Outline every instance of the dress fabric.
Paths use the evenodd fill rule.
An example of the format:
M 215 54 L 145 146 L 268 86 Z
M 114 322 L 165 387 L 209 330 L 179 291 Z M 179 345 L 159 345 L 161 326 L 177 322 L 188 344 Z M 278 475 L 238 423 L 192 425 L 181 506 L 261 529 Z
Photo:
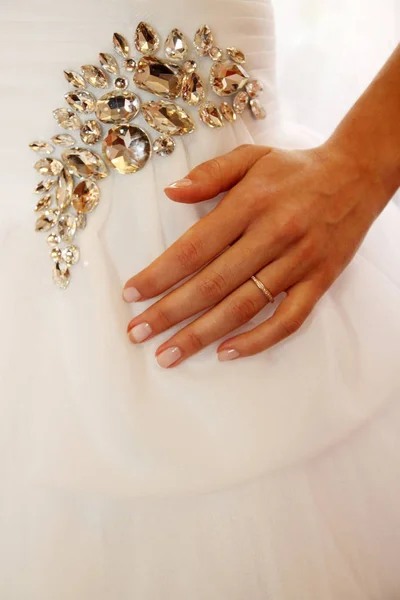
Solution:
M 0 258 L 2 281 L 0 288 L 0 597 L 9 600 L 187 600 L 309 600 L 391 600 L 400 597 L 400 506 L 400 402 L 399 348 L 400 332 L 400 208 L 392 201 L 376 221 L 351 264 L 328 291 L 299 332 L 265 353 L 223 365 L 216 362 L 216 343 L 175 369 L 165 371 L 156 366 L 153 352 L 169 333 L 135 348 L 124 334 L 129 319 L 144 308 L 121 302 L 123 282 L 143 268 L 210 209 L 218 199 L 194 207 L 172 203 L 162 189 L 200 163 L 246 142 L 304 148 L 315 143 L 299 129 L 288 134 L 280 116 L 275 81 L 274 23 L 271 4 L 261 0 L 94 0 L 61 2 L 20 0 L 0 7 L 0 95 L 2 107 Z M 48 139 L 59 131 L 52 115 L 68 88 L 61 71 L 97 62 L 98 52 L 112 52 L 112 32 L 119 31 L 131 40 L 138 21 L 151 23 L 163 38 L 176 26 L 191 39 L 197 27 L 207 22 L 221 47 L 236 46 L 245 52 L 250 76 L 263 80 L 268 119 L 257 122 L 247 113 L 234 124 L 215 131 L 198 122 L 197 132 L 177 140 L 177 149 L 170 158 L 153 157 L 143 170 L 127 177 L 114 173 L 101 183 L 102 199 L 79 238 L 82 262 L 73 268 L 71 286 L 63 293 L 53 285 L 44 234 L 33 234 L 32 192 L 38 180 L 31 166 L 36 158 L 26 145 L 34 139 Z M 247 326 L 252 327 L 272 314 L 268 307 Z M 143 101 L 151 95 L 138 91 Z

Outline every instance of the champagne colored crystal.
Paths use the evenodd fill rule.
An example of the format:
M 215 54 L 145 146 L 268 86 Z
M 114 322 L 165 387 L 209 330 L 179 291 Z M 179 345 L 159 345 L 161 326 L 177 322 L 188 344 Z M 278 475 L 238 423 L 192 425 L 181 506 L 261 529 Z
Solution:
M 266 118 L 266 111 L 264 107 L 263 107 L 258 99 L 259 98 L 254 98 L 250 100 L 250 106 L 253 117 L 258 120 L 262 120 Z
M 182 68 L 185 74 L 186 73 L 190 73 L 194 72 L 197 68 L 197 64 L 196 61 L 192 60 L 187 60 L 183 63 Z
M 170 64 L 153 56 L 147 56 L 140 59 L 138 63 L 136 71 L 133 78 L 135 84 L 140 88 L 161 97 L 171 99 L 177 98 L 180 94 L 181 90 L 183 76 L 183 72 L 178 66 Z
M 68 287 L 71 278 L 70 271 L 67 265 L 61 262 L 57 262 L 53 268 L 53 282 L 59 287 L 64 290 Z
M 247 73 L 241 65 L 231 61 L 217 61 L 212 66 L 210 72 L 210 83 L 215 93 L 220 96 L 226 96 L 234 94 L 246 85 L 249 77 Z
M 57 209 L 51 209 L 46 211 L 40 215 L 36 222 L 35 230 L 40 232 L 43 231 L 47 231 L 56 225 L 60 215 L 60 211 Z
M 47 242 L 49 246 L 53 247 L 58 245 L 59 243 L 60 245 L 61 240 L 58 234 L 52 233 L 50 233 L 47 238 Z
M 69 265 L 73 265 L 77 263 L 79 261 L 80 255 L 79 249 L 74 245 L 70 245 L 63 249 L 61 253 L 62 259 L 65 263 Z
M 159 101 L 150 101 L 143 104 L 141 108 L 143 116 L 149 126 L 163 134 L 170 135 L 183 135 L 188 134 L 194 131 L 195 126 L 189 114 L 181 107 L 171 102 L 161 100 Z
M 114 56 L 110 54 L 106 53 L 100 53 L 99 56 L 99 60 L 104 70 L 111 74 L 115 75 L 119 73 L 119 68 L 118 63 Z
M 179 29 L 175 28 L 169 33 L 165 42 L 164 49 L 165 54 L 168 59 L 172 61 L 179 61 L 185 58 L 188 52 L 188 44 L 184 35 Z
M 155 141 L 153 145 L 153 151 L 160 156 L 165 157 L 171 155 L 175 149 L 175 141 L 172 137 L 168 136 L 159 136 Z
M 43 158 L 35 163 L 34 167 L 40 174 L 45 175 L 51 175 L 56 176 L 60 174 L 63 168 L 62 164 L 59 160 L 55 159 L 47 158 Z
M 247 84 L 245 88 L 248 95 L 250 99 L 253 99 L 259 96 L 263 93 L 264 87 L 262 82 L 258 80 L 252 80 L 247 83 Z
M 82 178 L 94 177 L 100 179 L 108 176 L 107 168 L 100 156 L 93 151 L 83 148 L 72 148 L 63 152 L 62 155 L 63 161 L 70 173 Z
M 78 213 L 76 218 L 77 228 L 82 230 L 83 228 L 84 230 L 87 224 L 87 219 L 86 214 L 80 213 Z
M 121 174 L 127 174 L 134 173 L 144 167 L 151 155 L 151 142 L 146 132 L 139 127 L 127 124 L 123 124 L 110 129 L 107 136 L 103 139 L 103 154 L 108 164 L 115 169 Z
M 48 194 L 39 199 L 35 207 L 35 212 L 39 212 L 49 209 L 52 202 L 52 194 Z
M 244 53 L 240 50 L 236 48 L 232 47 L 227 47 L 227 52 L 230 58 L 237 63 L 241 64 L 245 63 L 246 59 Z
M 69 92 L 65 96 L 66 102 L 70 105 L 72 109 L 80 113 L 84 113 L 86 114 L 91 113 L 94 111 L 96 103 L 96 98 L 89 92 L 85 90 L 78 90 Z
M 236 114 L 242 114 L 246 107 L 249 101 L 249 98 L 246 91 L 242 90 L 238 92 L 234 98 L 233 103 L 233 107 Z
M 71 242 L 76 232 L 76 221 L 75 217 L 71 214 L 66 213 L 66 214 L 61 215 L 58 221 L 58 235 L 60 236 L 61 240 L 67 243 Z
M 199 75 L 195 72 L 193 73 L 185 74 L 183 78 L 181 94 L 184 102 L 190 105 L 198 105 L 205 97 L 205 90 L 203 84 Z
M 65 147 L 71 147 L 75 145 L 76 141 L 72 135 L 68 134 L 59 134 L 57 135 L 56 135 L 51 138 L 54 144 L 58 146 Z
M 104 89 L 108 87 L 108 80 L 106 75 L 103 70 L 93 65 L 83 65 L 81 68 L 83 75 L 84 79 L 93 87 L 97 88 Z
M 65 129 L 70 130 L 75 130 L 80 128 L 80 121 L 78 116 L 70 109 L 62 108 L 53 110 L 53 116 L 57 121 L 59 125 Z
M 125 37 L 121 34 L 117 33 L 113 33 L 113 43 L 115 51 L 121 56 L 125 58 L 129 58 L 130 49 L 129 44 Z
M 232 106 L 227 102 L 221 102 L 220 109 L 220 111 L 224 117 L 228 122 L 233 122 L 236 120 L 237 116 Z
M 40 154 L 46 154 L 48 155 L 53 153 L 54 151 L 54 147 L 50 144 L 48 142 L 40 141 L 34 141 L 29 144 L 29 147 L 34 151 Z
M 102 129 L 100 124 L 95 120 L 88 120 L 82 124 L 80 131 L 80 136 L 83 143 L 90 145 L 96 144 L 100 139 L 102 135 Z
M 123 76 L 118 76 L 114 81 L 114 87 L 119 90 L 123 90 L 127 88 L 128 88 L 128 80 L 127 78 Z
M 199 109 L 199 115 L 202 121 L 207 125 L 212 128 L 218 128 L 223 126 L 224 124 L 222 116 L 217 106 L 211 102 L 207 101 L 202 104 Z
M 51 249 L 50 256 L 54 262 L 59 262 L 61 259 L 62 253 L 60 248 L 56 247 L 55 247 Z
M 212 60 L 217 61 L 221 59 L 223 54 L 221 48 L 217 46 L 212 46 L 214 47 L 211 47 L 208 54 Z
M 56 190 L 56 202 L 58 207 L 63 211 L 69 206 L 71 202 L 71 198 L 73 187 L 73 178 L 71 174 L 64 168 L 60 175 L 58 179 Z
M 78 89 L 79 88 L 85 88 L 86 84 L 84 79 L 81 74 L 77 73 L 78 72 L 72 71 L 64 70 L 64 75 L 67 81 L 74 87 Z
M 84 180 L 78 183 L 73 192 L 72 197 L 72 205 L 79 213 L 84 215 L 93 211 L 98 204 L 100 199 L 100 193 L 98 185 L 94 181 L 88 180 Z M 78 219 L 76 219 L 76 225 L 79 227 Z
M 42 181 L 37 185 L 34 191 L 34 193 L 39 194 L 50 191 L 53 188 L 57 181 L 57 179 L 53 179 L 49 178 Z
M 123 64 L 123 67 L 126 71 L 131 73 L 135 71 L 136 69 L 137 64 L 134 58 L 129 58 L 125 60 Z
M 159 38 L 157 34 L 153 28 L 147 23 L 141 21 L 138 25 L 135 32 L 135 45 L 137 50 L 141 53 L 147 55 L 152 54 L 156 52 L 159 46 Z
M 96 107 L 96 115 L 99 120 L 104 123 L 111 123 L 118 124 L 124 122 L 128 122 L 134 118 L 138 114 L 140 107 L 140 101 L 137 95 L 130 91 L 112 91 L 98 99 Z
M 199 55 L 202 56 L 206 56 L 213 45 L 214 39 L 213 41 L 213 36 L 210 29 L 207 25 L 204 25 L 198 29 L 195 34 L 194 39 L 194 45 Z

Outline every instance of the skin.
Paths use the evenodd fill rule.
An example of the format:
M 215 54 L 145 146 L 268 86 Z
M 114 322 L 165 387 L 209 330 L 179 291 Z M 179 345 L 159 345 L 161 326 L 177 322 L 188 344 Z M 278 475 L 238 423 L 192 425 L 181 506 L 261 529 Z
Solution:
M 284 292 L 284 298 L 270 318 L 252 330 L 229 338 L 218 346 L 218 358 L 223 361 L 250 356 L 265 350 L 298 331 L 318 301 L 351 261 L 369 229 L 400 185 L 400 45 L 388 62 L 329 139 L 321 146 L 308 150 L 282 150 L 266 146 L 244 145 L 227 154 L 198 165 L 183 179 L 166 188 L 165 193 L 172 201 L 184 203 L 200 202 L 227 192 L 217 207 L 193 226 L 157 259 L 126 283 L 123 294 L 126 301 L 149 299 L 167 293 L 128 324 L 128 334 L 133 343 L 150 339 L 189 318 L 203 313 L 156 349 L 156 358 L 162 367 L 176 366 L 205 347 L 230 333 L 253 318 L 269 301 L 249 278 L 255 274 L 275 297 Z

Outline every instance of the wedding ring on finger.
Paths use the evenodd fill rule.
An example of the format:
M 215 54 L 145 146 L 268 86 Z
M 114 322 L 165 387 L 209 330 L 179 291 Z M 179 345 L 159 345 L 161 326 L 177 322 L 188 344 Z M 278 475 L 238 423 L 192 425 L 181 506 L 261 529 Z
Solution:
M 270 303 L 274 303 L 274 297 L 268 288 L 255 276 L 252 276 L 251 279 L 264 294 Z

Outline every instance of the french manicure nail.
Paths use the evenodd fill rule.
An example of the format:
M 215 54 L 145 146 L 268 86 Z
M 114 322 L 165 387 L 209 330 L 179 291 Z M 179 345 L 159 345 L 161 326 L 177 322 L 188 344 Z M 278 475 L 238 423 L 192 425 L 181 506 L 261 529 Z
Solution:
M 184 178 L 176 181 L 168 185 L 167 188 L 182 188 L 191 186 L 193 182 L 189 179 L 188 178 Z
M 152 333 L 151 326 L 147 323 L 142 323 L 132 328 L 129 332 L 129 336 L 132 341 L 138 343 L 142 342 L 148 338 Z
M 167 368 L 174 364 L 182 355 L 180 348 L 176 347 L 171 347 L 159 354 L 156 358 L 159 366 L 163 368 Z
M 128 287 L 123 290 L 123 296 L 124 300 L 128 303 L 135 302 L 141 299 L 141 295 L 139 291 L 134 287 Z
M 231 349 L 227 350 L 222 350 L 222 351 L 218 353 L 218 359 L 220 362 L 224 362 L 228 361 L 233 360 L 239 357 L 239 352 L 235 349 Z

